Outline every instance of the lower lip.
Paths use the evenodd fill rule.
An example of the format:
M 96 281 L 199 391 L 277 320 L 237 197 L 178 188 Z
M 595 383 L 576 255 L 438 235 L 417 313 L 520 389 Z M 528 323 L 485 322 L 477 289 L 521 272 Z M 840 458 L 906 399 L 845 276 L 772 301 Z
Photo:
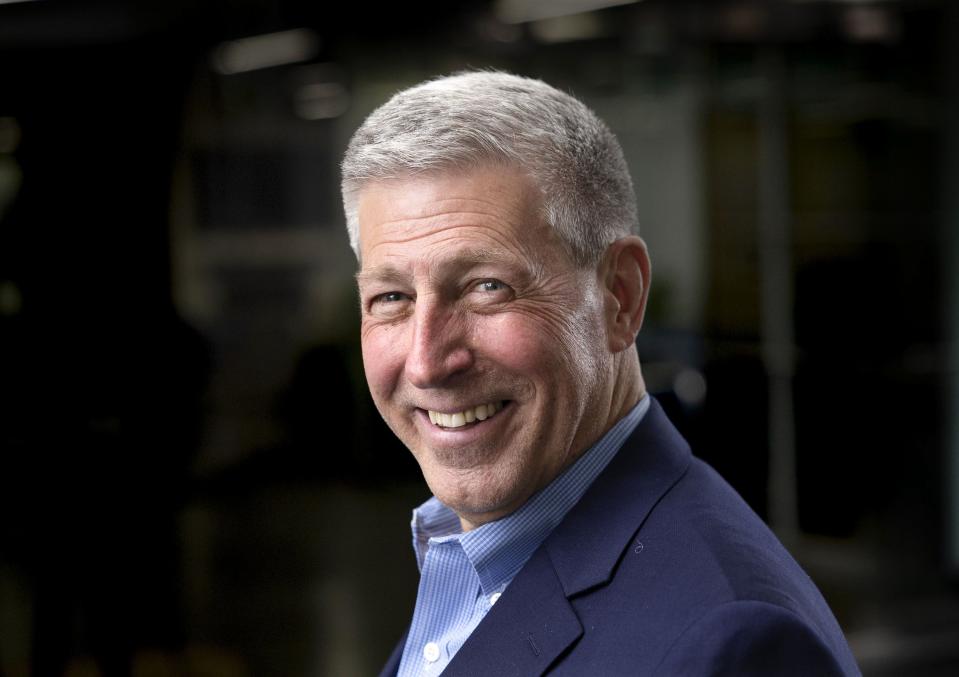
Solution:
M 420 427 L 425 427 L 429 434 L 439 441 L 453 444 L 464 443 L 489 434 L 495 426 L 501 425 L 514 409 L 514 403 L 511 399 L 505 403 L 501 409 L 492 416 L 482 421 L 478 421 L 474 424 L 453 428 L 440 427 L 431 422 L 427 410 L 417 409 L 417 416 Z

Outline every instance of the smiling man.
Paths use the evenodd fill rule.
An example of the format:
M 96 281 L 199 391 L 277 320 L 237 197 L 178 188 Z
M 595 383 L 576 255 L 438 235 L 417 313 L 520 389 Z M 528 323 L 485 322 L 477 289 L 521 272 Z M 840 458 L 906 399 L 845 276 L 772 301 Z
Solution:
M 819 592 L 762 522 L 709 467 L 696 459 L 645 389 L 634 341 L 642 323 L 650 281 L 650 259 L 637 231 L 635 197 L 620 146 L 606 126 L 579 101 L 538 81 L 501 73 L 475 72 L 440 78 L 399 93 L 371 115 L 354 135 L 343 162 L 343 194 L 351 243 L 358 256 L 364 366 L 372 396 L 385 421 L 416 457 L 433 496 L 413 512 L 413 543 L 421 578 L 411 627 L 384 669 L 384 675 L 627 675 L 859 674 L 840 630 Z

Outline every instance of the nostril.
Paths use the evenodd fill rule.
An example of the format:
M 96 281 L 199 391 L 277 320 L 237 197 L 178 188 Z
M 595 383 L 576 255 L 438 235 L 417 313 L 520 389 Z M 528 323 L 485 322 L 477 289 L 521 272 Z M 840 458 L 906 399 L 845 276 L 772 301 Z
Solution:
M 415 351 L 409 357 L 406 364 L 407 377 L 411 384 L 419 388 L 428 388 L 443 385 L 451 378 L 468 370 L 472 364 L 472 355 L 466 348 L 447 350 L 431 347 L 425 350 Z

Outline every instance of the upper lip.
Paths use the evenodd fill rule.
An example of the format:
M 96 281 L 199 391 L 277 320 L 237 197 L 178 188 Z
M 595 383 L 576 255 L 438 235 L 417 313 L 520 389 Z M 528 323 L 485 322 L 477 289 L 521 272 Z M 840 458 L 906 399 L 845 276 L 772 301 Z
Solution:
M 417 405 L 417 408 L 427 411 L 432 411 L 438 413 L 452 414 L 462 412 L 468 409 L 474 408 L 482 404 L 488 404 L 496 402 L 500 402 L 504 403 L 509 400 L 493 397 L 488 399 L 479 399 L 471 400 L 469 404 L 442 405 L 438 406 Z

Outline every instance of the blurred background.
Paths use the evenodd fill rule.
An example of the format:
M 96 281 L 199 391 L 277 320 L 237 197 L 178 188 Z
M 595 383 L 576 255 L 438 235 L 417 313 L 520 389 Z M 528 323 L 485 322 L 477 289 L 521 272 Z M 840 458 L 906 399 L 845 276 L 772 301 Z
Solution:
M 283 0 L 1 1 L 0 6 L 0 675 L 125 675 L 294 676 L 375 674 L 411 617 L 417 577 L 408 531 L 410 509 L 428 496 L 415 465 L 381 422 L 365 390 L 358 350 L 354 266 L 340 208 L 338 164 L 351 133 L 371 110 L 400 88 L 463 68 L 499 68 L 544 79 L 586 101 L 618 133 L 635 179 L 642 229 L 654 262 L 650 311 L 638 346 L 649 384 L 694 446 L 773 526 L 829 598 L 866 675 L 953 675 L 959 665 L 959 4 L 943 0 L 831 1 L 801 0 L 511 0 L 385 4 Z

